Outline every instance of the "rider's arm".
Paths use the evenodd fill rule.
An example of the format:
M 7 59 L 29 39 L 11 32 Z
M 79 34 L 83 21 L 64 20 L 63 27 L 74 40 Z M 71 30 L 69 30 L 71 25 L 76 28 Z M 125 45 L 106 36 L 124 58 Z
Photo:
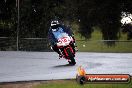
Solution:
M 49 31 L 48 34 L 48 39 L 50 43 L 51 46 L 54 46 L 55 45 L 57 41 L 52 32 L 53 31 Z
M 50 45 L 53 45 L 54 43 L 52 32 L 49 30 L 48 35 L 48 40 L 50 43 Z

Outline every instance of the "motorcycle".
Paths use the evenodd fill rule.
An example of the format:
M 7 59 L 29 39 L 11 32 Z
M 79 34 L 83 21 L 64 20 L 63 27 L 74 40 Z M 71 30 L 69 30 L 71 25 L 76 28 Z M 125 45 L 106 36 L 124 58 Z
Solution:
M 73 41 L 74 41 L 72 37 L 70 36 L 67 35 L 69 34 L 63 33 L 62 32 L 61 37 L 58 38 L 58 41 L 57 46 L 61 53 L 63 57 L 63 58 L 67 59 L 70 65 L 75 65 L 76 63 L 75 58 L 74 60 L 75 55 L 75 51 L 72 46 L 73 45 Z

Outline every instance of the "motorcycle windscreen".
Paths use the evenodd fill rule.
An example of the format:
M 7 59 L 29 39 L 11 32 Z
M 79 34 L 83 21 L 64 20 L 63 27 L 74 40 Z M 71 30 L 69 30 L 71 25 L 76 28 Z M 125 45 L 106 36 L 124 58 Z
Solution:
M 57 40 L 66 36 L 68 36 L 68 34 L 67 33 L 63 31 L 63 29 L 59 27 L 58 30 L 59 31 L 54 31 L 53 33 L 55 37 Z

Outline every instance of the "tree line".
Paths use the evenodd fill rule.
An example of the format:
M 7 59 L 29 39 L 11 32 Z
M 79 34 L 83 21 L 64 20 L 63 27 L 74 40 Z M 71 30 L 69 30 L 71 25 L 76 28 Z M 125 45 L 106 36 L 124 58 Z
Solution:
M 19 33 L 19 37 L 47 37 L 47 33 L 49 28 L 51 19 L 52 19 L 57 16 L 57 17 L 63 21 L 67 21 L 71 23 L 76 21 L 79 25 L 79 33 L 87 39 L 90 38 L 93 31 L 93 27 L 97 26 L 99 27 L 102 34 L 102 39 L 107 40 L 115 40 L 119 39 L 120 35 L 119 36 L 121 25 L 121 21 L 120 23 L 121 17 L 121 13 L 124 12 L 132 13 L 132 0 L 19 0 L 19 4 L 20 10 L 19 8 L 20 16 Z M 18 21 L 18 0 L 0 0 L 0 36 L 9 36 L 16 37 Z

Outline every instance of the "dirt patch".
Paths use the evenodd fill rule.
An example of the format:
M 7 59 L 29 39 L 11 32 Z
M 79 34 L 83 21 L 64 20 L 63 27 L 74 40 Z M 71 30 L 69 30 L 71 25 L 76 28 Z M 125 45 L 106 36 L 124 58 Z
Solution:
M 18 82 L 4 83 L 0 83 L 0 88 L 34 88 L 32 87 L 36 86 L 40 84 L 43 84 L 52 83 L 50 82 L 55 83 L 62 83 L 67 81 L 69 80 L 53 80 L 49 81 L 32 81 L 22 82 Z
M 42 82 L 36 81 L 38 82 L 35 81 L 33 82 L 21 82 L 7 83 L 0 83 L 0 88 L 31 88 L 36 85 L 40 84 Z

